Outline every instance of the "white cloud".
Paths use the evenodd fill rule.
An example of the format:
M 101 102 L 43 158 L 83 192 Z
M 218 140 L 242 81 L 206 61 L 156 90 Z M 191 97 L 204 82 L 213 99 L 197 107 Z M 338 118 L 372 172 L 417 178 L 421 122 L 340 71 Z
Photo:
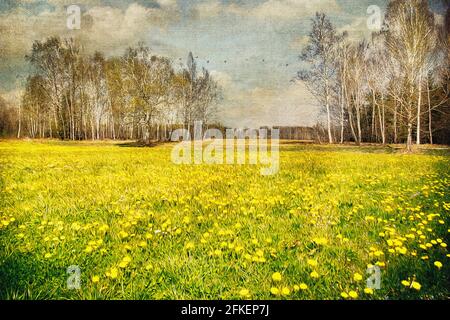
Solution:
M 319 10 L 327 13 L 332 12 L 337 12 L 341 9 L 335 0 L 268 0 L 252 8 L 235 4 L 224 4 L 216 0 L 212 2 L 204 2 L 197 5 L 196 10 L 199 17 L 214 17 L 221 14 L 231 14 L 260 19 L 270 19 L 289 20 L 312 15 Z

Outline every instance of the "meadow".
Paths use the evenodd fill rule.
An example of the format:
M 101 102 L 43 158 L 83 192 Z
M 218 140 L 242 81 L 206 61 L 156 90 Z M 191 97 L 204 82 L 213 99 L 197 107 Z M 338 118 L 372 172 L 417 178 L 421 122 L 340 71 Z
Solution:
M 448 250 L 450 226 L 450 153 L 447 148 L 439 151 L 425 150 L 410 155 L 389 147 L 366 147 L 283 144 L 280 149 L 280 172 L 273 176 L 262 176 L 257 165 L 175 165 L 170 162 L 171 143 L 150 147 L 139 147 L 132 144 L 108 142 L 0 141 L 0 299 L 448 299 L 450 295 L 450 256 Z M 367 270 L 374 266 L 380 267 L 381 289 L 367 288 Z M 80 266 L 81 283 L 79 289 L 69 289 L 67 267 Z

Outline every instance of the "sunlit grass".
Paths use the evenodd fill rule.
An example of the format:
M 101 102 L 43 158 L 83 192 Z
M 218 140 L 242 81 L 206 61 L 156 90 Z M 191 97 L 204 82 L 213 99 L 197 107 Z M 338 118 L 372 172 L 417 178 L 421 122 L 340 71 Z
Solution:
M 264 299 L 405 299 L 412 298 L 435 299 L 449 297 L 449 258 L 447 245 L 449 241 L 450 182 L 448 153 L 406 155 L 376 147 L 357 148 L 292 144 L 281 146 L 281 168 L 278 176 L 261 176 L 258 166 L 220 165 L 173 165 L 170 160 L 171 145 L 162 145 L 151 148 L 139 148 L 110 143 L 42 142 L 4 142 L 0 143 L 0 298 L 29 299 L 237 299 L 241 298 Z M 366 290 L 367 268 L 369 264 L 381 266 L 381 290 Z M 77 264 L 81 269 L 81 290 L 67 289 L 67 267 Z

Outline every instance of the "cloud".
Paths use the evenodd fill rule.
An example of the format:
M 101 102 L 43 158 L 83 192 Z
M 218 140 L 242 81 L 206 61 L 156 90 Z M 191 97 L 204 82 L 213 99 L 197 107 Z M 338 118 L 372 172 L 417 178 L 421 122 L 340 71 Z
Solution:
M 257 128 L 261 126 L 310 126 L 315 124 L 320 113 L 320 108 L 312 95 L 307 90 L 305 86 L 301 81 L 290 85 L 282 89 L 263 88 L 259 87 L 253 89 L 236 96 L 223 107 L 221 115 L 225 124 L 232 127 L 244 127 Z
M 35 40 L 42 40 L 50 36 L 73 37 L 80 39 L 88 51 L 95 50 L 110 51 L 134 44 L 139 41 L 151 39 L 153 33 L 161 31 L 178 17 L 178 8 L 175 0 L 158 0 L 160 7 L 145 7 L 135 3 L 131 4 L 124 10 L 107 6 L 94 6 L 86 9 L 82 14 L 81 30 L 69 30 L 66 25 L 68 16 L 63 5 L 71 1 L 50 0 L 49 2 L 58 6 L 53 10 L 45 10 L 37 14 L 33 14 L 29 11 L 19 7 L 6 13 L 0 14 L 0 58 L 5 59 L 16 57 L 22 57 L 30 51 L 32 44 Z M 91 4 L 100 3 L 100 1 L 91 0 L 85 1 L 81 4 Z
M 240 5 L 235 3 L 226 4 L 216 0 L 212 2 L 203 2 L 197 5 L 195 9 L 197 16 L 201 18 L 208 17 L 212 18 L 222 14 L 232 14 L 248 18 L 256 18 L 262 20 L 270 19 L 285 20 L 290 20 L 313 15 L 316 11 L 322 11 L 327 13 L 340 11 L 340 7 L 335 0 L 267 0 L 253 7 Z

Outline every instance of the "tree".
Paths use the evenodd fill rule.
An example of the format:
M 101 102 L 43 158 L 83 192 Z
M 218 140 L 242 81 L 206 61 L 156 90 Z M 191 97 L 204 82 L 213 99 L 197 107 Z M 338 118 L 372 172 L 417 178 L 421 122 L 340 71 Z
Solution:
M 422 99 L 422 90 L 424 69 L 433 45 L 434 20 L 433 15 L 429 10 L 427 1 L 423 0 L 394 0 L 389 3 L 386 16 L 385 27 L 387 29 L 385 43 L 392 60 L 391 73 L 391 82 L 401 84 L 402 88 L 399 90 L 394 90 L 390 92 L 393 97 L 401 106 L 401 115 L 406 122 L 407 130 L 407 149 L 410 151 L 412 147 L 413 124 L 417 123 L 417 142 L 420 143 L 420 119 Z
M 308 89 L 324 107 L 327 115 L 327 126 L 329 143 L 333 143 L 331 109 L 332 89 L 336 82 L 336 68 L 334 52 L 340 40 L 336 33 L 335 29 L 324 13 L 316 13 L 315 19 L 312 20 L 312 30 L 309 35 L 309 42 L 302 52 L 300 56 L 301 61 L 308 63 L 310 68 L 298 71 L 298 79 L 305 82 Z

